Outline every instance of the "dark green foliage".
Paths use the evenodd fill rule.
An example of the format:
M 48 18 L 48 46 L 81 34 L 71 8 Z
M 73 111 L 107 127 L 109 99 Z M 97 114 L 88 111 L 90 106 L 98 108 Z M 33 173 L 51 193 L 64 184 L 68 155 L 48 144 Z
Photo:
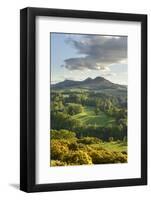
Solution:
M 66 114 L 67 113 L 58 112 L 54 113 L 56 112 L 51 112 L 51 128 L 54 129 L 60 130 L 61 129 L 74 130 L 74 128 L 81 126 L 80 121 L 76 120 L 71 118 L 70 115 Z
M 97 106 L 94 110 L 95 114 L 98 115 L 100 110 L 99 109 Z
M 75 138 L 76 134 L 74 132 L 67 130 L 62 129 L 58 131 L 56 130 L 51 130 L 51 139 L 68 139 Z
M 78 142 L 78 143 L 89 144 L 96 144 L 102 142 L 100 139 L 93 137 L 83 137 L 79 139 Z
M 105 141 L 109 141 L 109 138 L 112 137 L 113 137 L 114 140 L 123 140 L 123 139 L 127 134 L 127 130 L 122 127 L 119 125 L 110 125 L 106 127 L 89 126 L 86 126 L 80 127 L 76 129 L 75 130 L 77 137 L 85 137 L 87 136 L 92 137 L 96 137 L 101 139 Z
M 82 105 L 78 104 L 75 104 L 72 103 L 68 104 L 66 108 L 66 112 L 70 115 L 75 115 L 79 113 L 83 112 L 83 108 Z

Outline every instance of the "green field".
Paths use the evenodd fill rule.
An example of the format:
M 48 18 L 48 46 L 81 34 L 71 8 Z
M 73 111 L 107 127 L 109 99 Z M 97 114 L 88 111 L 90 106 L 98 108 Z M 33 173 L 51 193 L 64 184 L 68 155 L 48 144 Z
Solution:
M 84 111 L 83 112 L 76 115 L 72 116 L 73 119 L 77 119 L 81 121 L 83 124 L 90 125 L 102 126 L 106 126 L 110 124 L 114 124 L 115 123 L 115 119 L 110 116 L 106 114 L 102 111 L 101 110 L 97 116 L 94 111 L 94 107 L 84 107 Z
M 96 149 L 100 149 L 100 147 L 105 149 L 109 151 L 122 152 L 127 152 L 127 142 L 123 142 L 119 141 L 120 142 L 116 141 L 111 141 L 113 142 L 103 142 L 100 144 L 93 144 L 90 146 Z

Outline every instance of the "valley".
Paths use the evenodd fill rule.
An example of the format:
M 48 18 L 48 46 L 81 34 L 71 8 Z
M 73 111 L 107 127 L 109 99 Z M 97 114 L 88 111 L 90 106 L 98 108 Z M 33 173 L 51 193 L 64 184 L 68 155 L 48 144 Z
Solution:
M 50 166 L 65 166 L 72 165 L 95 164 L 125 163 L 127 162 L 127 87 L 123 85 L 115 84 L 102 77 L 88 78 L 82 81 L 67 80 L 51 85 L 51 119 L 50 142 L 51 146 L 50 159 Z

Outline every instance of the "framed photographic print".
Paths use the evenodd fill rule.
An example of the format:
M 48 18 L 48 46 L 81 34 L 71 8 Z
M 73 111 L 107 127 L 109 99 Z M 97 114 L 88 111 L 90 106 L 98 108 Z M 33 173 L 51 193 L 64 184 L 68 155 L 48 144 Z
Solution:
M 26 8 L 21 10 L 20 17 L 20 106 L 20 189 L 27 192 L 33 192 L 78 189 L 82 189 L 139 185 L 147 185 L 147 16 L 142 14 L 133 14 L 85 11 L 55 9 L 39 8 Z

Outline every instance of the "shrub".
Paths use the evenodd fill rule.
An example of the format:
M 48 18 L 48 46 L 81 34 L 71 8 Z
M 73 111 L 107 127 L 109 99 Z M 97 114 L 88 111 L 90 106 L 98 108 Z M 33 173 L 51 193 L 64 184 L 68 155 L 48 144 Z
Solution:
M 66 166 L 67 164 L 68 163 L 58 160 L 52 160 L 50 164 L 52 166 Z
M 102 141 L 98 138 L 92 137 L 85 137 L 81 138 L 77 141 L 78 143 L 89 144 L 96 144 L 101 142 Z
M 120 152 L 115 152 L 114 155 L 114 159 L 115 163 L 126 163 L 127 161 L 127 154 L 124 154 Z
M 113 152 L 105 150 L 99 150 L 101 151 L 95 150 L 93 150 L 89 152 L 90 157 L 91 156 L 93 164 L 101 164 L 116 163 L 123 163 L 127 162 L 127 155 L 123 154 L 120 152 Z
M 81 150 L 77 150 L 79 151 L 71 152 L 69 154 L 65 156 L 65 160 L 63 161 L 67 162 L 68 165 L 77 165 L 88 164 L 92 164 L 92 160 L 90 156 L 85 152 Z
M 73 151 L 78 150 L 78 144 L 76 142 L 71 142 L 73 143 L 69 143 L 68 147 L 70 151 L 71 150 Z
M 127 152 L 125 151 L 120 152 L 123 154 L 126 154 L 127 156 Z
M 51 132 L 51 139 L 64 139 L 75 138 L 75 134 L 76 135 L 74 132 L 67 130 L 62 129 L 60 130 L 51 130 L 50 134 Z
M 51 140 L 51 159 L 56 160 L 63 160 L 64 156 L 68 153 L 69 150 L 66 144 L 63 143 L 58 140 L 53 140 L 55 139 Z
M 92 150 L 89 155 L 91 156 L 93 164 L 101 164 L 106 163 L 105 160 L 105 158 L 103 154 L 103 151 Z M 110 162 L 109 160 L 108 162 Z

